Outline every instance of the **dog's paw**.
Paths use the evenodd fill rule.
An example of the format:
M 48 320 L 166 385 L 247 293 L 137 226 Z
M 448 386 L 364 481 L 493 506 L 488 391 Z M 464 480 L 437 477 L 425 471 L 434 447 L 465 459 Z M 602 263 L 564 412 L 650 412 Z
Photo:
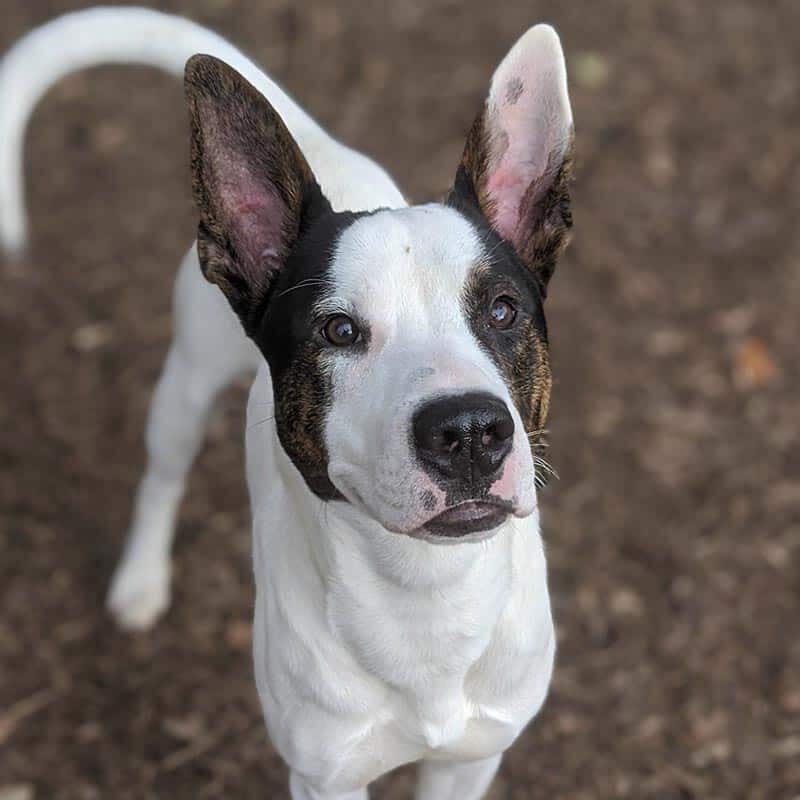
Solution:
M 170 570 L 168 564 L 130 560 L 125 559 L 118 567 L 113 577 L 107 600 L 107 607 L 122 629 L 130 631 L 145 631 L 151 628 L 168 607 L 170 602 Z

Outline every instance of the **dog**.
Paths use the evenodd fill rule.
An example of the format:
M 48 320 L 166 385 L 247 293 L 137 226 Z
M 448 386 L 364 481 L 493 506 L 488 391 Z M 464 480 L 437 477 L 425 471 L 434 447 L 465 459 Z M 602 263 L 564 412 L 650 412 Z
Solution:
M 551 383 L 544 305 L 549 281 L 569 237 L 573 128 L 562 48 L 552 27 L 536 25 L 518 40 L 492 76 L 486 103 L 472 126 L 444 201 L 410 206 L 388 174 L 371 160 L 335 141 L 243 54 L 217 35 L 185 19 L 135 7 L 91 9 L 64 16 L 23 37 L 0 65 L 0 235 L 7 251 L 20 252 L 26 240 L 21 168 L 25 124 L 36 102 L 53 82 L 70 71 L 103 62 L 146 63 L 183 75 L 191 125 L 191 175 L 199 217 L 197 242 L 184 258 L 175 286 L 175 335 L 148 414 L 146 471 L 139 485 L 130 534 L 110 590 L 108 605 L 123 628 L 148 629 L 170 604 L 170 552 L 179 502 L 215 396 L 242 373 L 255 373 L 247 410 L 246 455 L 253 524 L 255 676 L 269 736 L 289 767 L 292 800 L 365 800 L 369 782 L 401 764 L 420 761 L 418 800 L 476 800 L 484 795 L 506 750 L 544 703 L 553 667 L 555 645 L 536 493 L 545 468 L 534 456 L 548 412 Z

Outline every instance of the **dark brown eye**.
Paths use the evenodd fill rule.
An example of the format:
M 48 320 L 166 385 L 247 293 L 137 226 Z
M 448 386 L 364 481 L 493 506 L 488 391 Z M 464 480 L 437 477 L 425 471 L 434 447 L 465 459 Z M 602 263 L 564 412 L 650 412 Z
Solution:
M 507 329 L 512 325 L 516 317 L 516 309 L 509 298 L 501 296 L 495 299 L 490 309 L 489 322 L 491 326 L 497 329 Z
M 329 318 L 325 324 L 322 330 L 324 336 L 328 342 L 337 347 L 347 347 L 356 343 L 360 338 L 360 331 L 357 325 L 349 316 L 339 314 Z

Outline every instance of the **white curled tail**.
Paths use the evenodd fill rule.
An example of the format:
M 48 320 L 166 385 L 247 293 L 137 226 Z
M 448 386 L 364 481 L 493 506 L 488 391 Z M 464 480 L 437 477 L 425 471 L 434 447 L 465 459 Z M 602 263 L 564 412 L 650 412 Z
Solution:
M 198 52 L 214 55 L 232 66 L 269 99 L 301 145 L 328 138 L 326 133 L 250 60 L 220 36 L 186 19 L 138 7 L 98 7 L 62 16 L 34 30 L 19 40 L 0 62 L 0 244 L 10 254 L 22 253 L 27 243 L 27 222 L 24 197 L 23 150 L 27 122 L 37 103 L 52 85 L 69 73 L 94 65 L 114 63 L 151 65 L 181 77 L 188 58 Z

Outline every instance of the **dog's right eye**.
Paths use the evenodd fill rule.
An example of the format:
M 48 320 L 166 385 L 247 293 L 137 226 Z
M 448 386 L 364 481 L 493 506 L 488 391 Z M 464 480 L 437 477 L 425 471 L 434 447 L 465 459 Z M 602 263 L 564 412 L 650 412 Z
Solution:
M 489 325 L 494 328 L 501 330 L 507 329 L 513 325 L 517 315 L 517 311 L 511 299 L 505 296 L 500 296 L 494 300 L 489 313 Z
M 340 314 L 331 317 L 327 320 L 322 329 L 323 336 L 332 345 L 338 347 L 348 347 L 357 343 L 361 337 L 361 333 L 356 323 L 350 317 Z

